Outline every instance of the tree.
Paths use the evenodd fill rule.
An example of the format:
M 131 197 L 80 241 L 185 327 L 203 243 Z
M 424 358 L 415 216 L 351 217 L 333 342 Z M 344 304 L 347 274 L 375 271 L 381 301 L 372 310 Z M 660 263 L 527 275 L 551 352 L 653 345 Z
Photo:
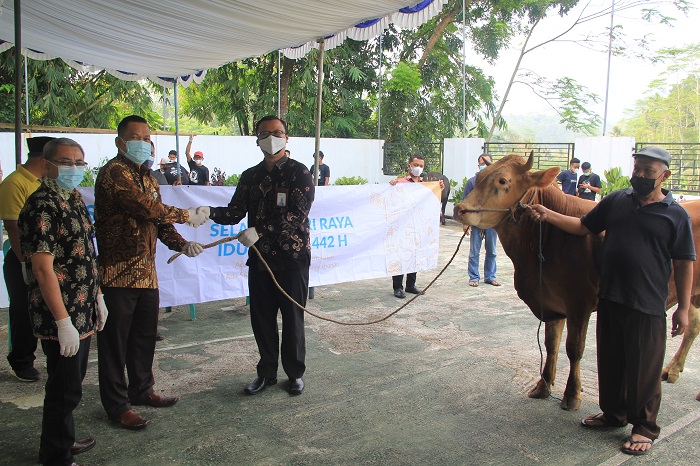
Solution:
M 681 47 L 661 49 L 651 60 L 658 63 L 668 63 L 667 69 L 658 76 L 660 77 L 650 83 L 644 98 L 637 101 L 629 117 L 618 123 L 623 134 L 633 135 L 638 141 L 661 142 L 700 142 L 700 42 Z
M 529 46 L 530 39 L 536 27 L 543 20 L 550 9 L 558 9 L 561 16 L 571 9 L 578 1 L 560 2 L 552 2 L 548 0 L 536 0 L 533 5 L 533 13 L 530 17 L 532 21 L 521 29 L 525 37 L 509 83 L 493 122 L 487 140 L 491 139 L 498 124 L 513 84 L 522 83 L 533 87 L 538 95 L 543 96 L 558 113 L 568 129 L 590 132 L 596 127 L 599 117 L 586 109 L 586 105 L 596 102 L 600 99 L 570 78 L 560 78 L 552 82 L 543 82 L 537 74 L 526 70 L 521 73 L 521 65 L 525 55 L 549 43 L 560 41 L 575 28 L 580 25 L 611 14 L 612 5 L 592 12 L 588 11 L 588 5 L 568 28 L 558 35 L 533 46 Z M 663 6 L 671 6 L 686 14 L 691 4 L 685 0 L 652 1 L 644 0 L 618 0 L 614 7 L 616 12 L 639 9 L 644 20 L 669 25 L 674 19 L 663 14 L 659 8 Z M 625 44 L 622 26 L 617 26 L 612 32 L 608 30 L 604 37 L 613 36 L 615 46 L 612 52 L 616 55 L 627 55 L 635 53 L 635 49 Z M 603 36 L 581 37 L 570 41 L 580 46 L 601 50 L 608 44 L 600 39 Z M 645 38 L 635 39 L 637 49 L 648 50 L 648 44 Z M 558 99 L 560 105 L 552 105 Z
M 461 0 L 451 0 L 438 16 L 414 31 L 391 28 L 383 33 L 381 55 L 378 39 L 365 42 L 347 41 L 339 47 L 326 52 L 322 116 L 322 135 L 340 137 L 368 137 L 374 135 L 378 124 L 377 99 L 380 62 L 385 68 L 381 100 L 382 136 L 392 141 L 413 140 L 437 140 L 457 134 L 486 135 L 486 122 L 494 118 L 493 81 L 477 67 L 464 64 L 465 108 L 470 127 L 461 119 L 461 105 L 463 88 L 462 65 L 463 35 L 467 35 L 479 54 L 492 61 L 507 44 L 521 18 L 534 18 L 541 14 L 541 2 L 508 0 L 468 1 L 464 13 Z M 216 122 L 238 128 L 239 134 L 251 134 L 253 122 L 264 114 L 277 114 L 277 52 L 261 57 L 223 66 L 217 71 L 211 70 L 201 84 L 192 86 L 183 92 L 182 108 L 184 113 L 204 122 Z M 313 51 L 299 60 L 282 59 L 280 103 L 282 116 L 287 119 L 295 135 L 312 136 L 314 132 L 316 89 L 317 52 Z M 559 5 L 564 13 L 576 0 L 567 0 L 546 5 Z
M 103 71 L 95 72 L 84 72 L 73 69 L 60 59 L 54 59 L 49 61 L 29 60 L 27 64 L 27 73 L 30 115 L 29 119 L 31 124 L 38 125 L 114 129 L 122 118 L 130 114 L 138 114 L 144 116 L 152 125 L 161 125 L 160 115 L 152 111 L 151 86 L 137 82 L 123 81 Z M 0 115 L 0 120 L 9 123 L 14 121 L 14 48 L 0 54 Z M 22 107 L 23 121 L 27 118 Z

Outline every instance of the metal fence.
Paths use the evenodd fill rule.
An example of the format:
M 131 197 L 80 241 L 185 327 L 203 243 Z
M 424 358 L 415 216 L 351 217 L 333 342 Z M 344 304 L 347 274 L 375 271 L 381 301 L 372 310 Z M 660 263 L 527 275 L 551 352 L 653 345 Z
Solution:
M 534 151 L 533 169 L 540 170 L 557 166 L 563 169 L 568 168 L 570 160 L 574 157 L 574 143 L 527 143 L 529 142 L 517 143 L 493 142 L 484 144 L 484 153 L 491 155 L 492 159 L 495 161 L 509 154 L 514 153 L 525 157 L 529 157 L 530 153 Z
M 407 169 L 407 164 L 409 156 L 418 154 L 423 156 L 425 160 L 425 172 L 437 172 L 442 173 L 444 156 L 444 146 L 442 142 L 404 143 L 395 143 L 385 142 L 383 148 L 383 173 L 386 175 L 393 175 L 397 176 L 406 173 Z
M 696 143 L 652 143 L 640 142 L 635 144 L 635 152 L 636 152 L 647 146 L 657 146 L 666 149 L 672 156 L 670 169 L 672 173 L 669 179 L 665 182 L 664 187 L 668 189 L 675 194 L 687 194 L 696 195 L 700 194 L 700 144 Z

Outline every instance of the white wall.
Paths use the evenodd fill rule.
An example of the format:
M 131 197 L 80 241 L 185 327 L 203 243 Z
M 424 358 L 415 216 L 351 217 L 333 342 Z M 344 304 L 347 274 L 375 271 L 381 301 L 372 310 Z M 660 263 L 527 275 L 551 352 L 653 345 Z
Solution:
M 635 145 L 635 139 L 628 137 L 604 137 L 588 137 L 575 139 L 575 157 L 579 159 L 582 163 L 587 161 L 591 163 L 593 172 L 604 178 L 604 171 L 614 167 L 621 167 L 622 175 L 631 176 L 633 165 L 633 160 L 632 155 Z
M 395 177 L 382 175 L 383 140 L 369 140 L 322 138 L 320 147 L 325 156 L 324 161 L 331 169 L 331 184 L 340 176 L 359 176 L 367 179 L 370 184 L 387 182 Z M 205 156 L 204 165 L 208 167 L 211 173 L 216 166 L 228 175 L 240 174 L 246 169 L 260 162 L 263 155 L 256 144 L 256 138 L 252 136 L 225 136 L 201 135 L 195 137 L 192 147 L 192 153 L 201 149 Z M 116 156 L 115 135 L 107 134 L 66 134 L 42 133 L 41 135 L 72 138 L 81 144 L 86 154 L 86 161 L 93 167 L 99 165 L 101 160 Z M 287 148 L 291 151 L 293 157 L 308 166 L 313 164 L 314 138 L 290 137 Z M 14 133 L 0 133 L 0 159 L 5 176 L 14 171 Z M 154 135 L 153 140 L 156 147 L 156 163 L 162 158 L 167 156 L 169 151 L 175 148 L 175 135 Z M 180 163 L 186 166 L 185 150 L 189 136 L 180 136 Z M 23 143 L 23 151 L 22 162 L 26 161 L 26 144 Z
M 484 142 L 484 138 L 452 138 L 444 140 L 444 155 L 443 172 L 450 180 L 458 182 L 457 188 L 462 187 L 462 182 L 465 177 L 468 178 L 475 175 L 478 164 L 477 159 L 483 152 Z M 447 216 L 452 216 L 453 207 L 453 203 L 448 202 L 445 212 Z M 454 194 L 451 192 L 450 197 Z

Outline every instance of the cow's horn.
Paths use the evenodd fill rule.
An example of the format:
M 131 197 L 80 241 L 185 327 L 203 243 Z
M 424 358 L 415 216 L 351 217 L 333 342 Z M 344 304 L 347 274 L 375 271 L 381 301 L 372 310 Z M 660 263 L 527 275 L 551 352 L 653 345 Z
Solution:
M 524 169 L 526 172 L 531 170 L 534 160 L 534 150 L 532 150 L 524 167 Z

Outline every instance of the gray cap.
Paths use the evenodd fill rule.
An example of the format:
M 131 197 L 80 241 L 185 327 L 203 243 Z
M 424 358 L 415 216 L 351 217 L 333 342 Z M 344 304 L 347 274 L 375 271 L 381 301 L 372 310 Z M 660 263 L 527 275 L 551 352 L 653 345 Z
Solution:
M 654 146 L 648 146 L 639 151 L 632 154 L 633 157 L 639 156 L 643 156 L 659 160 L 665 163 L 670 168 L 671 154 L 666 150 L 660 147 Z

